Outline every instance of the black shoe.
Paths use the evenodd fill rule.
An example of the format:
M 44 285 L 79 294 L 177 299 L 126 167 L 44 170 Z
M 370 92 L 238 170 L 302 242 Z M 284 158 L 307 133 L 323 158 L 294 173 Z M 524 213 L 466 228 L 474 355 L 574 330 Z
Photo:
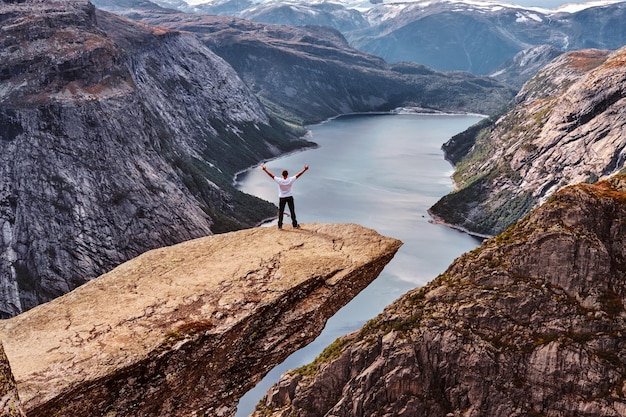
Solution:
M 279 225 L 278 228 L 279 230 L 282 229 L 282 225 Z
M 299 226 L 301 225 L 297 224 L 292 227 L 298 229 L 301 227 Z

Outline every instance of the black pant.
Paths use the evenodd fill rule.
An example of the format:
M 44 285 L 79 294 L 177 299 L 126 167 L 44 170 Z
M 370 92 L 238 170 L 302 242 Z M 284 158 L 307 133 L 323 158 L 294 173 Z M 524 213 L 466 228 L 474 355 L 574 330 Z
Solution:
M 292 222 L 292 226 L 295 227 L 298 225 L 296 218 L 294 199 L 292 195 L 288 197 L 283 197 L 279 199 L 279 207 L 278 226 L 282 228 L 283 222 L 283 218 L 285 209 L 285 205 L 288 204 Z

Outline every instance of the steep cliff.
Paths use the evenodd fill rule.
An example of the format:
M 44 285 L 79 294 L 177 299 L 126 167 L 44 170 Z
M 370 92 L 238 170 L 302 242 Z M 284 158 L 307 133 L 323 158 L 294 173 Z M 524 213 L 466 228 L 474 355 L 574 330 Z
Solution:
M 46 416 L 222 416 L 233 414 L 239 398 L 276 365 L 293 352 L 313 340 L 322 330 L 327 319 L 371 282 L 394 256 L 402 243 L 357 225 L 343 224 L 304 224 L 301 229 L 257 228 L 206 237 L 147 252 L 66 295 L 0 323 L 0 338 L 5 346 L 25 409 L 29 417 Z
M 586 50 L 564 54 L 557 58 L 526 83 L 515 99 L 517 104 L 503 116 L 469 134 L 454 138 L 443 147 L 455 155 L 456 169 L 453 175 L 456 191 L 444 197 L 431 208 L 431 213 L 446 222 L 476 233 L 492 235 L 500 232 L 562 187 L 584 181 L 592 182 L 623 170 L 626 157 L 626 84 L 626 48 L 614 52 L 594 50 Z M 470 149 L 462 158 L 459 149 Z
M 232 68 L 194 37 L 162 29 L 152 28 L 97 10 L 86 0 L 0 2 L 0 261 L 0 317 L 11 316 L 64 293 L 144 251 L 212 233 L 249 227 L 276 213 L 272 204 L 241 194 L 231 186 L 234 173 L 259 161 L 308 144 L 293 140 L 297 134 L 269 117 Z
M 626 414 L 626 176 L 617 176 L 594 185 L 582 184 L 565 188 L 523 220 L 455 261 L 448 270 L 426 286 L 407 293 L 357 332 L 337 340 L 311 364 L 284 375 L 258 406 L 257 416 L 449 416 L 485 416 L 494 417 L 541 416 L 620 417 Z
M 258 23 L 228 17 L 178 13 L 161 9 L 129 9 L 117 12 L 152 25 L 194 33 L 212 50 L 228 62 L 273 115 L 298 124 L 308 124 L 321 121 L 344 113 L 375 111 L 385 111 L 404 106 L 412 106 L 441 111 L 463 111 L 487 114 L 501 107 L 515 95 L 513 89 L 488 77 L 478 77 L 468 73 L 438 71 L 416 64 L 406 63 L 390 65 L 378 57 L 353 49 L 338 31 L 321 27 L 292 27 Z

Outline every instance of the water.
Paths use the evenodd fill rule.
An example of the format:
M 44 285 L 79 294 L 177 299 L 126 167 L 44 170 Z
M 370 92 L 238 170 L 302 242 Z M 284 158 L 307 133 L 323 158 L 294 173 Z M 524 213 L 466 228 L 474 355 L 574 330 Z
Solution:
M 323 333 L 310 345 L 295 353 L 272 371 L 252 390 L 241 399 L 236 417 L 248 416 L 269 388 L 286 371 L 309 363 L 327 346 L 338 337 L 358 329 L 408 290 L 424 285 L 445 270 L 457 256 L 481 244 L 477 239 L 448 227 L 431 223 L 427 211 L 440 197 L 452 191 L 450 176 L 454 170 L 444 159 L 440 146 L 451 137 L 480 120 L 478 115 L 427 115 L 401 114 L 389 115 L 345 116 L 310 128 L 313 141 L 320 145 L 317 149 L 300 152 L 266 163 L 269 170 L 277 176 L 286 168 L 292 176 L 307 164 L 311 168 L 296 181 L 293 189 L 298 221 L 306 227 L 306 222 L 357 223 L 375 230 L 382 234 L 400 239 L 405 243 L 376 280 L 328 321 Z M 238 177 L 238 188 L 247 193 L 277 203 L 277 186 L 258 166 Z M 286 216 L 284 229 L 290 229 L 290 221 Z M 276 227 L 276 220 L 266 226 Z

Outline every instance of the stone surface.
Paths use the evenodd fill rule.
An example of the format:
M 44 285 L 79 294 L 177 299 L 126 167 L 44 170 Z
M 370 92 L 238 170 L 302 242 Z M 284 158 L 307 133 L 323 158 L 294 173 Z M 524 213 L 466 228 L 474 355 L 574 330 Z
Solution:
M 299 229 L 256 228 L 198 239 L 148 252 L 65 295 L 13 318 L 0 322 L 0 338 L 4 343 L 28 417 L 59 415 L 90 416 L 147 416 L 232 415 L 239 397 L 292 352 L 310 342 L 320 333 L 327 319 L 372 281 L 395 254 L 402 242 L 379 235 L 373 230 L 350 224 L 305 224 Z
M 255 416 L 334 416 L 508 417 L 537 416 L 624 417 L 626 409 L 626 176 L 618 176 L 594 185 L 583 184 L 565 188 L 523 220 L 455 261 L 448 270 L 426 286 L 409 292 L 358 331 L 336 341 L 311 364 L 285 374 L 258 406 Z

